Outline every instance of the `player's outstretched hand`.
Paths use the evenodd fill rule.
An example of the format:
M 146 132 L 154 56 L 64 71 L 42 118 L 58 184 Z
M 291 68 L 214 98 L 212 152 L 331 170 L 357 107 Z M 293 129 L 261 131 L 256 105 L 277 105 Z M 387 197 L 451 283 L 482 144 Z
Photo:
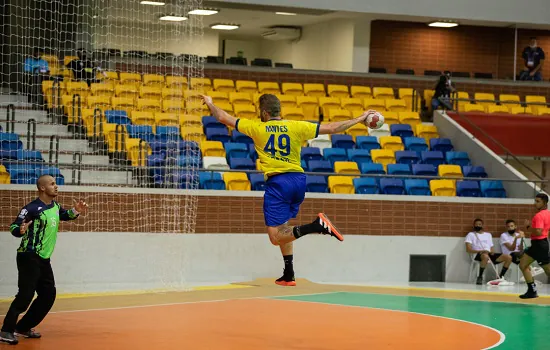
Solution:
M 88 204 L 83 200 L 79 200 L 79 201 L 74 200 L 74 206 L 75 210 L 82 214 L 84 214 L 86 213 L 88 208 Z
M 20 227 L 20 235 L 23 236 L 30 225 L 33 221 L 31 220 L 32 221 L 24 222 Z
M 362 115 L 360 117 L 362 122 L 364 122 L 370 114 L 377 112 L 374 110 L 366 110 L 368 111 L 364 111 Z
M 213 102 L 212 97 L 205 95 L 199 95 L 203 101 L 203 104 L 212 104 Z
M 530 226 L 531 222 L 530 220 L 526 219 L 524 221 L 524 225 L 526 226 Z
M 525 233 L 522 231 L 518 231 L 518 235 L 519 233 L 518 237 L 521 238 L 525 238 Z

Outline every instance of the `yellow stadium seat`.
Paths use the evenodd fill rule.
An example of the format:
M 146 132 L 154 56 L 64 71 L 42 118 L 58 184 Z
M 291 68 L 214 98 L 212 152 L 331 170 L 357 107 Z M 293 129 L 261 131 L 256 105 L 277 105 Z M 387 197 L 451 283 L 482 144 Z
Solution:
M 201 151 L 203 156 L 209 156 L 226 157 L 226 155 L 224 147 L 221 141 L 205 141 L 200 144 Z
M 478 112 L 485 113 L 485 108 L 484 106 L 479 104 L 474 104 L 468 103 L 464 105 L 464 111 L 467 112 Z
M 376 99 L 384 99 L 382 100 L 389 99 L 395 99 L 395 97 L 394 90 L 390 87 L 375 87 L 372 89 L 373 97 Z
M 112 97 L 111 100 L 111 104 L 114 110 L 123 110 L 130 114 L 131 110 L 133 110 L 135 105 L 135 101 L 133 98 L 123 97 Z
M 0 184 L 10 184 L 11 182 L 11 178 L 9 173 L 5 172 L 4 173 L 0 173 Z
M 416 110 L 420 110 L 421 108 L 421 97 L 417 90 L 410 88 L 399 88 L 398 91 L 398 95 L 399 99 L 404 100 L 406 104 L 409 111 L 413 111 L 413 105 L 414 95 L 416 98 L 416 105 L 415 103 Z M 430 100 L 429 99 L 431 105 L 431 98 Z
M 453 93 L 451 95 L 452 98 L 460 99 L 456 105 L 458 106 L 458 110 L 461 111 L 465 111 L 465 108 L 466 104 L 471 103 L 468 101 L 470 97 L 468 92 L 460 91 Z
M 162 108 L 160 100 L 153 99 L 149 99 L 139 98 L 137 100 L 136 107 L 138 110 L 143 111 L 160 112 Z
M 162 110 L 163 112 L 174 113 L 183 113 L 184 111 L 184 101 L 179 99 L 169 100 L 171 99 L 166 99 L 162 101 Z
M 373 97 L 372 92 L 370 87 L 362 86 L 356 86 L 352 85 L 350 88 L 352 98 L 358 98 L 362 100 L 363 101 L 366 99 L 372 99 Z
M 57 95 L 58 91 L 60 95 L 61 95 L 65 94 L 66 88 L 66 83 L 62 81 L 61 81 L 57 84 L 56 85 L 55 91 L 53 91 L 54 84 L 54 80 L 46 80 L 42 82 L 42 91 L 45 96 L 46 102 L 47 100 L 50 104 L 54 96 L 53 95 Z M 47 106 L 52 109 L 51 105 Z
M 217 103 L 216 106 L 226 112 L 231 115 L 235 114 L 234 113 L 233 105 L 227 102 L 228 103 L 219 102 L 221 103 Z M 210 114 L 209 112 L 208 114 Z
M 242 92 L 230 92 L 229 95 L 229 102 L 233 104 L 233 105 L 238 104 L 253 104 L 252 96 L 250 93 Z
M 442 177 L 450 177 L 463 178 L 462 168 L 458 165 L 450 165 L 442 164 L 438 166 L 438 175 Z
M 283 107 L 281 110 L 281 114 L 283 119 L 288 120 L 293 120 L 304 121 L 305 119 L 304 112 L 303 114 L 303 109 L 299 107 Z
M 115 96 L 117 97 L 130 98 L 137 98 L 139 94 L 138 89 L 135 85 L 131 84 L 120 84 L 115 86 Z
M 319 114 L 319 102 L 317 97 L 311 96 L 296 96 L 296 103 L 297 107 L 303 108 L 304 117 L 305 115 L 306 120 L 318 120 Z
M 525 101 L 528 107 L 529 105 L 533 111 L 534 115 L 540 115 L 538 112 L 539 108 L 543 108 L 547 107 L 546 104 L 546 98 L 545 96 L 533 95 L 529 95 L 525 96 Z
M 350 111 L 345 109 L 337 108 L 339 109 L 329 109 L 325 115 L 325 117 L 329 117 L 327 118 L 324 119 L 331 122 L 342 121 L 353 119 Z
M 331 193 L 344 194 L 355 194 L 355 188 L 353 184 L 353 177 L 347 176 L 328 176 L 328 186 Z
M 297 106 L 297 98 L 296 96 L 288 95 L 277 95 L 278 99 L 279 98 L 281 105 L 282 108 L 296 108 Z M 259 106 L 259 101 L 258 103 L 258 108 Z
M 187 101 L 200 101 L 200 96 L 202 93 L 201 91 L 189 90 L 184 90 L 183 95 L 184 93 L 184 99 Z
M 195 127 L 197 126 L 202 128 L 202 119 L 200 116 L 196 115 L 182 114 L 184 115 L 180 115 L 180 124 L 182 128 L 187 127 Z
M 438 133 L 437 128 L 435 125 L 431 125 L 417 124 L 415 127 L 415 135 L 418 137 L 424 138 L 426 140 L 427 144 L 430 144 L 429 141 L 432 138 L 439 138 L 439 134 Z
M 183 76 L 166 76 L 165 80 L 166 82 L 166 87 L 171 88 L 175 88 L 182 89 L 183 87 L 187 88 L 188 82 L 187 77 Z
M 209 91 L 208 94 L 208 96 L 212 97 L 213 102 L 216 104 L 224 103 L 228 103 L 230 102 L 229 98 L 229 94 L 227 92 L 217 91 Z
M 431 180 L 430 183 L 430 189 L 432 193 L 432 196 L 448 196 L 452 197 L 456 196 L 456 191 L 455 184 L 453 180 Z
M 385 101 L 386 105 L 386 109 L 387 111 L 398 112 L 409 111 L 409 109 L 406 104 L 407 103 L 403 100 L 395 99 L 386 99 Z
M 133 85 L 137 87 L 141 83 L 142 79 L 142 76 L 138 73 L 120 72 L 119 76 L 120 76 L 119 80 L 121 84 L 129 84 Z
M 259 94 L 280 94 L 280 90 L 279 85 L 277 82 L 258 82 L 258 90 Z
M 251 191 L 251 185 L 249 181 L 246 173 L 234 172 L 224 172 L 222 176 L 224 181 L 226 185 L 226 189 L 232 191 Z
M 385 100 L 379 99 L 372 99 L 368 98 L 363 100 L 364 101 L 363 106 L 365 110 L 369 110 L 370 109 L 382 112 L 386 111 L 386 105 Z
M 344 85 L 335 85 L 329 84 L 327 87 L 329 97 L 344 98 L 349 98 L 350 96 L 349 90 L 348 86 Z
M 154 86 L 141 86 L 139 90 L 140 94 L 139 93 L 140 98 L 145 99 L 151 99 L 160 100 L 162 97 L 162 91 L 160 87 Z
M 361 173 L 356 162 L 346 161 L 337 161 L 335 162 L 334 163 L 334 170 L 336 173 L 347 174 L 361 174 Z
M 102 71 L 97 73 L 97 79 L 98 79 L 102 81 L 117 81 L 119 80 L 119 76 L 117 72 L 115 71 Z
M 0 173 L 7 173 L 7 170 L 4 165 L 0 164 Z
M 305 83 L 303 86 L 303 91 L 306 96 L 319 97 L 325 97 L 326 95 L 325 88 L 323 84 L 313 84 Z
M 541 116 L 544 115 L 550 115 L 550 108 L 548 107 L 539 107 L 537 111 L 537 115 Z
M 287 83 L 281 83 L 282 93 L 285 95 L 302 96 L 304 95 L 304 91 L 303 87 L 301 83 L 292 83 L 287 82 Z
M 398 112 L 399 119 L 399 123 L 402 124 L 408 124 L 412 126 L 414 131 L 414 126 L 422 123 L 418 112 Z
M 341 100 L 341 104 L 342 108 L 351 111 L 349 112 L 358 111 L 364 112 L 363 104 L 360 98 L 342 98 Z
M 186 102 L 185 108 L 186 114 L 200 115 L 202 116 L 206 115 L 210 115 L 210 111 L 208 107 L 201 102 L 203 101 L 197 100 L 193 100 Z
M 181 135 L 184 140 L 190 141 L 194 141 L 200 144 L 201 143 L 205 141 L 206 141 L 206 136 L 204 135 L 203 128 L 202 126 L 187 126 L 183 127 L 183 124 L 180 129 Z
M 72 123 L 72 116 L 76 114 L 77 113 L 79 97 L 78 95 L 63 95 L 61 98 L 61 102 L 64 108 L 64 111 L 67 116 L 69 116 L 69 119 Z M 86 107 L 86 98 L 84 98 L 80 97 L 80 107 L 81 109 Z
M 507 106 L 499 105 L 491 105 L 487 107 L 487 112 L 490 113 L 510 113 L 510 111 L 508 107 Z
M 123 146 L 123 140 L 128 139 L 125 125 L 114 124 L 110 123 L 102 123 L 100 126 L 100 131 L 104 132 L 101 135 L 106 142 L 108 146 L 108 152 L 111 153 L 120 152 L 124 151 Z
M 532 108 L 530 107 L 515 106 L 511 108 L 510 111 L 513 114 L 523 114 L 532 115 L 534 114 Z
M 99 95 L 101 96 L 88 96 L 87 101 L 87 107 L 92 109 L 96 108 L 100 108 L 103 110 L 107 110 L 111 108 L 111 98 L 108 96 L 103 96 Z
M 161 88 L 165 86 L 165 79 L 163 75 L 155 74 L 143 74 L 143 85 Z
M 319 105 L 323 111 L 323 115 L 328 116 L 329 112 L 327 112 L 331 109 L 341 109 L 341 101 L 339 98 L 327 97 L 320 97 L 319 100 Z
M 492 93 L 475 93 L 474 96 L 475 101 L 476 99 L 476 104 L 483 105 L 481 106 L 487 107 L 490 105 L 494 105 L 496 104 L 495 99 L 495 95 Z
M 68 82 L 66 85 L 67 94 L 70 95 L 78 94 L 79 95 L 83 98 L 83 97 L 87 97 L 90 93 L 89 88 L 86 82 L 82 81 L 79 81 L 75 82 Z
M 385 112 L 381 113 L 383 114 L 385 121 L 386 124 L 390 125 L 395 124 L 399 124 L 400 122 L 399 117 L 399 113 L 405 113 L 403 112 Z M 417 117 L 418 115 L 418 113 L 414 112 L 406 112 L 409 113 L 415 113 Z M 419 121 L 420 123 L 420 118 Z
M 431 102 L 435 94 L 435 90 L 425 89 L 423 93 L 424 100 L 426 101 L 426 105 L 430 111 L 432 109 L 431 106 Z
M 393 150 L 389 149 L 372 149 L 371 152 L 371 157 L 373 161 L 373 162 L 382 164 L 384 166 L 384 170 L 387 171 L 387 164 L 394 164 L 395 162 L 395 153 Z
M 63 60 L 65 66 L 66 66 L 72 61 L 79 58 L 78 56 L 66 55 Z
M 155 113 L 155 125 L 158 126 L 179 126 L 180 124 L 179 118 L 177 114 L 173 113 L 162 113 L 159 112 Z
M 253 94 L 258 92 L 257 82 L 253 81 L 249 81 L 237 80 L 236 83 L 236 91 L 240 93 L 246 93 Z
M 357 136 L 368 136 L 368 127 L 362 123 L 358 123 L 345 131 L 345 134 L 350 135 L 355 139 L 353 140 L 355 140 Z
M 403 151 L 404 149 L 404 145 L 403 145 L 401 137 L 395 136 L 383 136 L 379 138 L 379 141 L 382 149 L 387 149 L 395 151 Z
M 213 82 L 214 89 L 215 91 L 228 93 L 231 92 L 235 92 L 235 85 L 233 81 L 234 80 L 222 79 L 214 79 Z
M 125 141 L 126 150 L 127 154 L 132 166 L 145 166 L 147 163 L 147 156 L 152 154 L 152 151 L 148 143 L 138 138 L 126 138 Z
M 251 119 L 257 119 L 258 117 L 258 113 L 256 112 L 256 108 L 254 105 L 250 104 L 235 104 L 233 105 L 235 116 L 236 118 Z
M 180 88 L 168 88 L 164 87 L 166 88 L 162 88 L 161 93 L 162 99 L 165 100 L 177 99 L 178 100 L 183 100 L 183 90 Z
M 509 110 L 511 113 L 512 108 L 515 107 L 521 107 L 521 104 L 519 95 L 505 94 L 501 94 L 499 95 L 500 105 L 506 106 Z
M 86 133 L 88 138 L 92 138 L 100 136 L 100 125 L 106 122 L 105 118 L 101 111 L 92 109 L 82 109 L 82 117 L 83 123 L 86 129 Z M 95 131 L 94 128 L 94 122 L 95 124 Z
M 133 125 L 154 125 L 155 123 L 155 117 L 153 112 L 143 111 L 131 110 L 133 111 L 130 113 L 130 117 Z
M 108 83 L 110 82 L 106 82 L 104 83 L 92 83 L 90 87 L 91 94 L 94 96 L 105 96 L 110 97 L 114 96 L 114 93 L 115 89 L 114 84 Z
M 212 83 L 210 79 L 211 78 L 204 78 L 192 77 L 190 80 L 190 85 L 193 90 L 206 92 L 212 90 Z

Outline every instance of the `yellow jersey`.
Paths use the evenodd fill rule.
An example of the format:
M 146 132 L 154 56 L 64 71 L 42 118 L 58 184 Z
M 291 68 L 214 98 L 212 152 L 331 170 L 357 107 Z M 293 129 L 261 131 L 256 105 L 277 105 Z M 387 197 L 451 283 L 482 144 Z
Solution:
M 264 173 L 266 177 L 276 174 L 294 172 L 305 172 L 301 166 L 301 149 L 304 141 L 316 138 L 319 132 L 319 124 L 303 121 L 281 120 L 270 120 L 266 122 L 247 119 L 238 119 L 236 125 L 236 130 L 252 138 L 260 163 L 261 169 Z

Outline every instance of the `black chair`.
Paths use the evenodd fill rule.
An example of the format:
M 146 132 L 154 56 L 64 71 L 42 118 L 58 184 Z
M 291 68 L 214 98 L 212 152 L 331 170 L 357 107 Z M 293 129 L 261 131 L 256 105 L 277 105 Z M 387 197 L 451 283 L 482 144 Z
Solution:
M 369 73 L 375 73 L 386 74 L 387 72 L 388 71 L 384 68 L 372 67 L 369 68 Z
M 492 73 L 488 73 L 476 72 L 474 74 L 474 78 L 483 79 L 493 79 L 493 77 Z
M 251 64 L 252 66 L 271 67 L 272 67 L 272 60 L 270 59 L 261 58 L 257 58 L 253 60 L 252 59 Z
M 293 68 L 293 64 L 289 63 L 277 63 L 276 61 L 275 66 L 277 68 L 291 68 L 291 69 Z
M 224 64 L 223 57 L 221 56 L 207 56 L 206 59 L 206 63 L 219 64 Z
M 431 70 L 425 70 L 424 72 L 424 76 L 438 76 L 442 75 L 442 72 L 441 71 Z
M 149 56 L 149 54 L 145 51 L 135 50 L 131 50 L 129 51 L 125 51 L 125 53 L 124 53 L 126 57 L 141 58 L 148 58 Z
M 396 74 L 403 75 L 415 75 L 415 73 L 413 69 L 396 69 Z
M 459 72 L 452 72 L 452 77 L 465 78 L 469 78 L 471 77 L 469 72 L 463 72 L 457 71 Z
M 231 57 L 227 59 L 226 60 L 226 64 L 237 65 L 242 65 L 246 66 L 248 65 L 247 60 L 246 58 L 242 57 Z

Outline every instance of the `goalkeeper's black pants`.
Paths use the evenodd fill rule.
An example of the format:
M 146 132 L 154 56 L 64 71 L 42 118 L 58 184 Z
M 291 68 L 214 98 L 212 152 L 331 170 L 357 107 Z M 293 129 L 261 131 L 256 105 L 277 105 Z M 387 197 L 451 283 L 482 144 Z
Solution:
M 25 332 L 37 326 L 46 316 L 55 302 L 56 294 L 55 282 L 52 267 L 49 259 L 44 259 L 32 252 L 19 252 L 17 256 L 18 280 L 18 292 L 7 313 L 2 327 L 2 331 L 13 333 L 16 330 L 20 332 Z M 19 315 L 27 310 L 26 314 L 17 322 Z M 35 291 L 38 297 L 33 301 Z

